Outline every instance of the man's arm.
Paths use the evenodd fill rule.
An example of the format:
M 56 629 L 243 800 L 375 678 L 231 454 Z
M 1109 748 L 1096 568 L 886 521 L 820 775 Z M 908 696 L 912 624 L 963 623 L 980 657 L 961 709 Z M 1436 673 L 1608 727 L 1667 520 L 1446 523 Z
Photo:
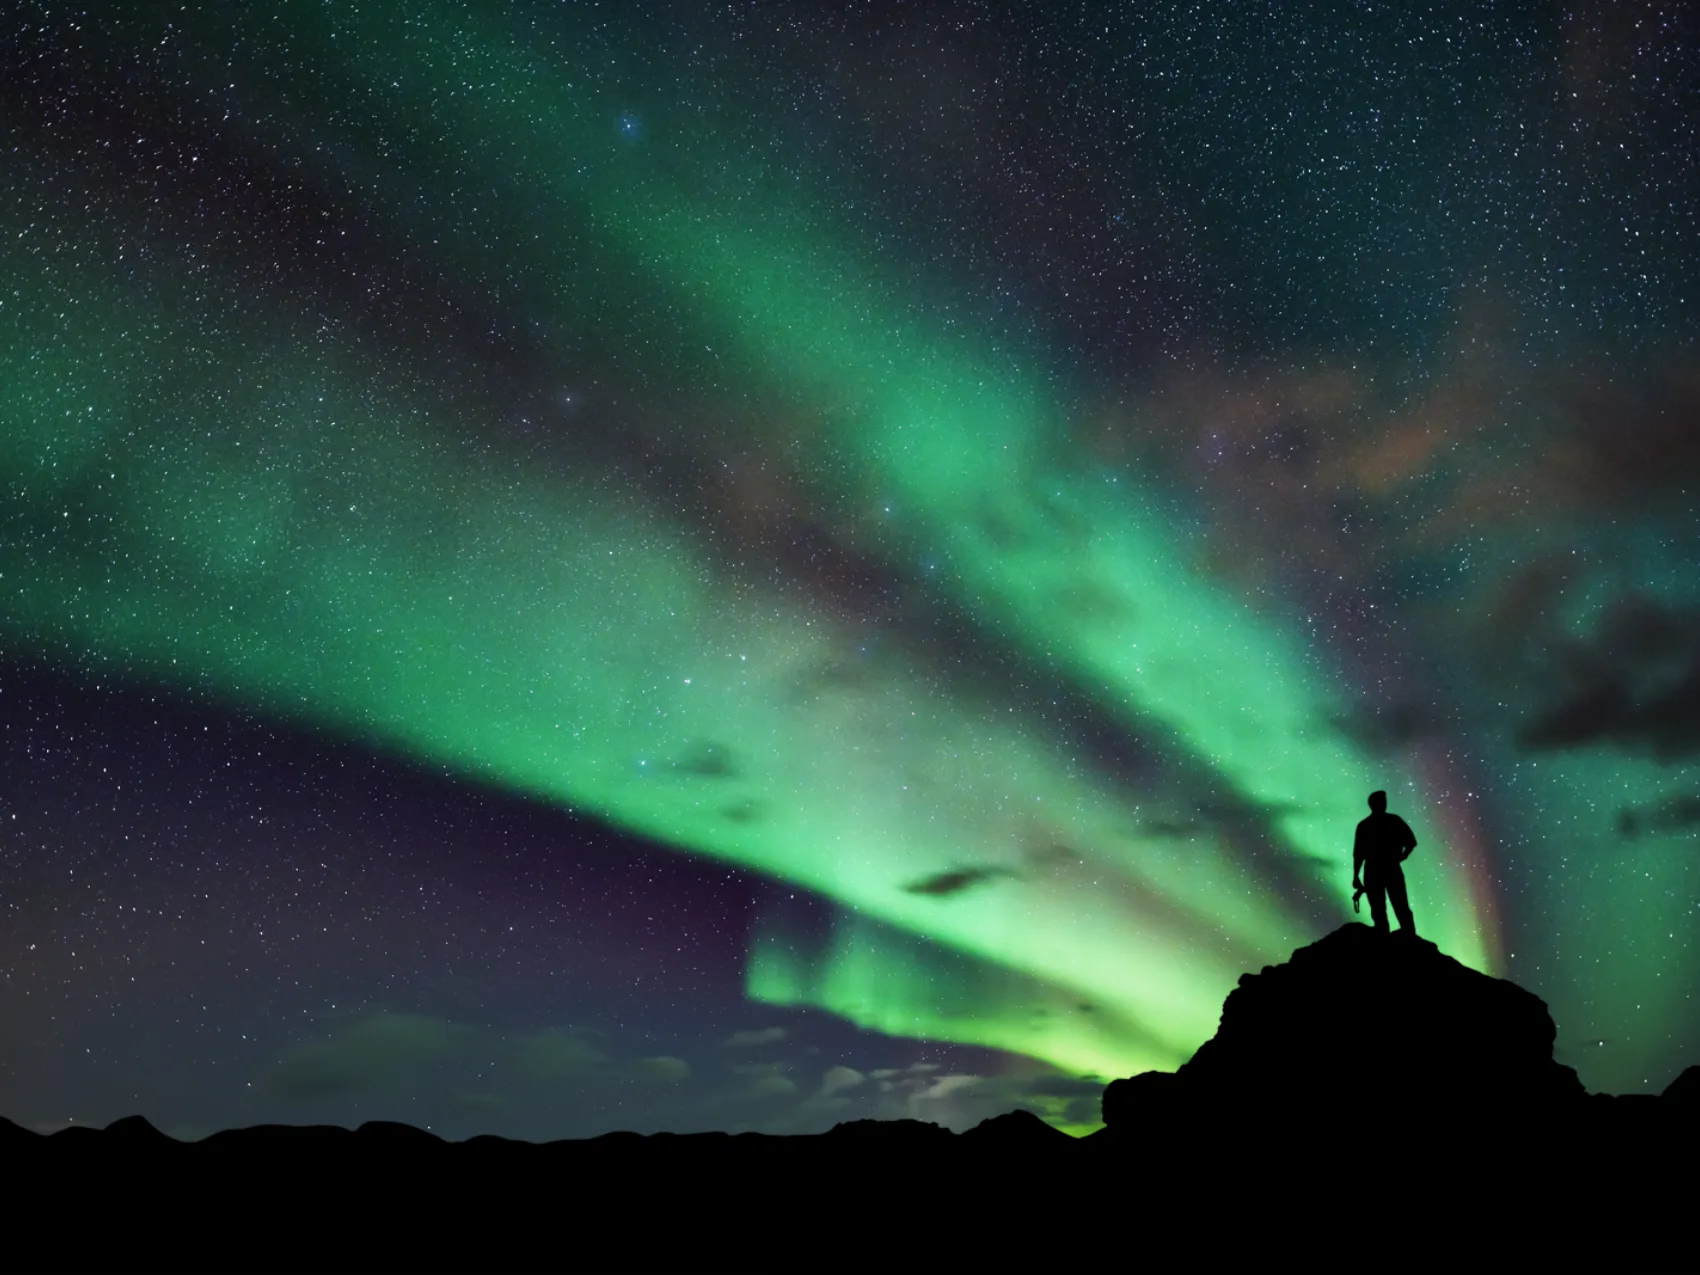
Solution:
M 1403 832 L 1403 838 L 1404 844 L 1402 848 L 1400 857 L 1401 861 L 1408 858 L 1417 845 L 1417 840 L 1407 822 L 1400 818 L 1400 825 Z
M 1361 866 L 1365 856 L 1365 829 L 1361 821 L 1355 830 L 1353 856 L 1353 883 L 1354 889 L 1359 888 L 1361 884 Z

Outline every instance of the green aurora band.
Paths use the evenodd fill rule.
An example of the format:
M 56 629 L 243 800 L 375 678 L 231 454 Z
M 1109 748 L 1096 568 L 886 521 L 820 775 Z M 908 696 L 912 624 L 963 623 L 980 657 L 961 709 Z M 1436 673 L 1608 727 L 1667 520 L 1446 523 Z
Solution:
M 853 510 L 858 550 L 903 567 L 924 554 L 939 567 L 925 582 L 1162 751 L 1165 761 L 1134 778 L 1084 761 L 1069 728 L 895 640 L 866 657 L 867 627 L 812 605 L 806 591 L 727 567 L 693 526 L 595 473 L 538 475 L 512 457 L 462 446 L 454 405 L 412 388 L 372 340 L 323 341 L 308 298 L 251 301 L 235 271 L 126 260 L 72 177 L 14 167 L 0 214 L 0 473 L 9 488 L 0 633 L 12 649 L 192 688 L 591 812 L 685 851 L 728 860 L 830 897 L 844 909 L 831 937 L 807 939 L 777 914 L 753 944 L 749 989 L 758 999 L 813 1004 L 888 1032 L 993 1045 L 1099 1076 L 1176 1065 L 1207 1035 L 1234 980 L 1349 915 L 1349 836 L 1369 788 L 1392 788 L 1425 843 L 1412 899 L 1430 937 L 1478 968 L 1498 960 L 1490 899 L 1463 823 L 1349 737 L 1329 655 L 1282 614 L 1258 610 L 1196 565 L 1183 523 L 1157 493 L 1066 454 L 1067 400 L 1035 360 L 941 319 L 922 282 L 897 281 L 795 188 L 767 182 L 710 134 L 676 142 L 723 175 L 717 185 L 607 136 L 608 103 L 582 70 L 455 10 L 369 3 L 333 19 L 291 9 L 290 58 L 334 84 L 349 108 L 316 123 L 316 161 L 421 236 L 441 234 L 467 211 L 429 181 L 433 155 L 454 154 L 487 195 L 482 252 L 513 256 L 528 299 L 571 329 L 585 244 L 646 272 L 690 323 L 731 348 L 769 401 L 803 406 L 810 424 L 808 478 L 835 510 Z M 1272 846 L 1197 814 L 1201 785 L 1261 815 Z

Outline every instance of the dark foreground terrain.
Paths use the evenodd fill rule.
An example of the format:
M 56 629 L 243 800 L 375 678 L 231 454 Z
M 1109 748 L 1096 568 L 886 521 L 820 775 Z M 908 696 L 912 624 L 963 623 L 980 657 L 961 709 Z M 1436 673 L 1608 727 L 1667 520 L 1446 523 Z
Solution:
M 1562 1267 L 1671 1270 L 1700 1268 L 1700 1069 L 1689 1070 L 1661 1097 L 1592 1096 L 1551 1059 L 1552 1025 L 1540 1001 L 1512 985 L 1467 971 L 1432 948 L 1350 926 L 1245 980 L 1226 1003 L 1220 1032 L 1182 1070 L 1116 1081 L 1105 1093 L 1106 1130 L 1076 1141 L 1019 1112 L 959 1135 L 916 1122 L 854 1123 L 817 1137 L 628 1135 L 537 1145 L 483 1137 L 454 1145 L 404 1125 L 233 1130 L 193 1144 L 175 1143 L 138 1118 L 43 1137 L 7 1124 L 0 1132 L 8 1192 L 7 1265 L 14 1269 L 793 1269 L 1085 1263 L 1163 1269 L 1226 1264 Z

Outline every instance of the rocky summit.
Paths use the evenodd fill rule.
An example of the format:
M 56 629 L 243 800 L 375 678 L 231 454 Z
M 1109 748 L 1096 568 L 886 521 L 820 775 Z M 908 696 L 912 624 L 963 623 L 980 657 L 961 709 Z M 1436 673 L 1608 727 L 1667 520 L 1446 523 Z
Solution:
M 1397 1094 L 1403 1111 L 1429 1106 L 1455 1111 L 1472 1108 L 1543 1110 L 1580 1101 L 1586 1094 L 1574 1071 L 1553 1061 L 1554 1025 L 1543 1001 L 1517 985 L 1468 968 L 1425 940 L 1350 923 L 1294 953 L 1288 962 L 1244 975 L 1225 1001 L 1218 1031 L 1175 1073 L 1153 1072 L 1114 1082 L 1105 1091 L 1103 1113 L 1110 1128 L 1190 1113 L 1252 1110 L 1296 1116 Z

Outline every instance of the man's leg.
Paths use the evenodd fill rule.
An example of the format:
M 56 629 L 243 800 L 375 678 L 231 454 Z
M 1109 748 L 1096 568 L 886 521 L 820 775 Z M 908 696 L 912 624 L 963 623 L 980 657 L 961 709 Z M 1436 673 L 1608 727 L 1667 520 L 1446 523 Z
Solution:
M 1397 865 L 1392 865 L 1387 873 L 1384 885 L 1400 923 L 1401 932 L 1414 936 L 1416 932 L 1407 894 L 1406 884 L 1401 868 Z
M 1366 864 L 1362 878 L 1369 901 L 1374 926 L 1377 931 L 1386 933 L 1389 929 L 1386 907 L 1385 886 L 1382 873 L 1374 864 Z

